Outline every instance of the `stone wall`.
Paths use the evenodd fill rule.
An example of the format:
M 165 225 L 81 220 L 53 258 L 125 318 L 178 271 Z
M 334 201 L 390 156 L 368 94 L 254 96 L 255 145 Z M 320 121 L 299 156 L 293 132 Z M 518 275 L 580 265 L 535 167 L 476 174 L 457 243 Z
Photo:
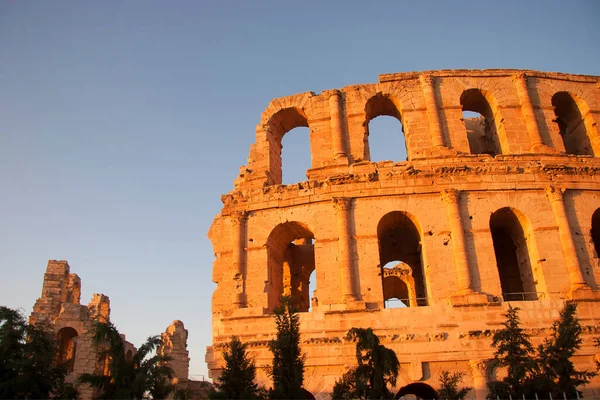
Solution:
M 92 341 L 94 321 L 107 322 L 110 318 L 110 301 L 108 297 L 102 294 L 93 294 L 91 301 L 87 306 L 80 304 L 81 286 L 81 279 L 75 274 L 70 273 L 70 267 L 67 261 L 49 260 L 44 278 L 41 297 L 37 299 L 29 319 L 30 323 L 44 326 L 51 332 L 56 335 L 59 347 L 58 357 L 60 361 L 69 362 L 70 372 L 66 380 L 73 383 L 81 373 L 93 373 L 97 374 L 105 372 L 105 365 L 99 362 L 97 350 Z M 174 371 L 174 383 L 184 382 L 189 386 L 188 377 L 189 358 L 187 351 L 187 333 L 181 321 L 175 321 L 162 335 L 165 345 L 157 351 L 172 356 L 171 367 Z M 94 391 L 86 385 L 78 385 L 77 389 L 80 393 L 82 400 L 88 400 L 94 398 Z M 125 335 L 120 335 L 125 345 L 124 350 L 127 358 L 132 357 L 137 351 L 134 345 L 126 340 Z
M 302 309 L 301 326 L 303 350 L 307 355 L 306 388 L 319 397 L 327 397 L 335 381 L 354 361 L 354 345 L 341 339 L 350 327 L 371 327 L 404 363 L 397 389 L 416 383 L 437 387 L 437 375 L 442 368 L 467 372 L 466 383 L 476 388 L 477 397 L 482 399 L 492 372 L 482 367 L 492 356 L 491 333 L 500 326 L 509 303 L 522 309 L 522 320 L 532 331 L 534 341 L 540 342 L 566 300 L 579 301 L 579 314 L 585 327 L 584 345 L 577 358 L 579 366 L 592 368 L 596 352 L 591 339 L 598 331 L 600 267 L 598 252 L 600 241 L 600 141 L 597 124 L 600 119 L 599 77 L 515 70 L 439 71 L 379 75 L 379 83 L 350 86 L 317 94 L 309 92 L 273 100 L 263 114 L 246 165 L 241 168 L 233 191 L 222 196 L 224 206 L 207 233 L 214 247 L 213 281 L 218 284 L 213 295 L 213 345 L 206 350 L 211 377 L 217 378 L 223 365 L 221 349 L 234 333 L 250 344 L 259 366 L 269 365 L 271 356 L 265 343 L 275 336 L 271 313 L 283 293 L 295 294 Z M 370 162 L 368 122 L 383 114 L 401 120 L 407 147 L 408 161 Z M 305 182 L 281 185 L 281 140 L 287 131 L 300 126 L 309 126 L 312 164 Z M 600 380 L 594 380 L 586 390 L 600 396 Z M 306 290 L 313 269 L 317 289 L 311 294 Z M 463 119 L 464 110 L 480 114 L 479 119 Z M 263 368 L 258 370 L 262 384 L 270 384 Z M 402 300 L 404 308 L 391 308 L 393 298 Z

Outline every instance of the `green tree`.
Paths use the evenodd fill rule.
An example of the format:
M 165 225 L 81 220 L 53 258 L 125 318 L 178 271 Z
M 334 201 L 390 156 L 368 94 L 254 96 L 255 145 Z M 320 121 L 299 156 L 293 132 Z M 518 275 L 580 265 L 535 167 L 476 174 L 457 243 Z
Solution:
M 256 369 L 253 361 L 247 356 L 246 349 L 247 345 L 242 343 L 237 336 L 233 336 L 229 344 L 227 344 L 223 354 L 225 365 L 218 383 L 214 384 L 215 389 L 209 394 L 209 398 L 214 399 L 260 399 L 265 397 L 265 391 L 258 386 L 254 381 L 256 376 Z
M 591 378 L 595 376 L 597 372 L 580 371 L 576 370 L 570 358 L 580 349 L 582 341 L 581 336 L 582 330 L 579 320 L 576 315 L 577 304 L 573 302 L 567 302 L 561 311 L 559 319 L 553 323 L 551 335 L 538 348 L 538 366 L 534 378 L 536 385 L 536 391 L 553 394 L 553 399 L 562 396 L 563 392 L 569 397 L 581 396 L 582 392 L 578 391 L 576 387 L 588 383 Z
M 0 305 L 0 399 L 25 399 L 29 398 L 40 399 L 47 399 L 51 397 L 70 398 L 77 398 L 78 394 L 71 384 L 64 383 L 67 372 L 66 365 L 59 364 L 57 360 L 57 344 L 49 330 L 39 326 L 29 325 L 19 311 Z
M 395 386 L 400 366 L 398 359 L 393 350 L 387 348 L 381 344 L 379 339 L 372 329 L 352 328 L 347 332 L 346 340 L 356 340 L 356 352 L 357 366 L 344 374 L 340 380 L 336 382 L 334 386 L 333 397 L 343 399 L 355 398 L 370 399 L 378 399 L 393 398 L 392 393 L 388 390 L 387 385 Z
M 464 400 L 471 388 L 467 387 L 458 388 L 462 381 L 464 373 L 451 373 L 445 370 L 441 372 L 439 378 L 440 388 L 438 391 L 438 395 L 440 399 L 453 400 Z
M 508 311 L 504 314 L 505 320 L 503 323 L 504 328 L 496 332 L 493 336 L 492 347 L 495 348 L 493 367 L 507 367 L 507 376 L 501 381 L 497 381 L 488 383 L 488 398 L 498 398 L 520 397 L 523 393 L 528 384 L 529 374 L 535 367 L 534 350 L 528 336 L 521 327 L 518 315 L 519 308 L 514 308 L 509 305 Z
M 170 382 L 172 375 L 172 370 L 166 363 L 171 357 L 158 354 L 152 355 L 161 343 L 161 338 L 157 336 L 150 336 L 146 341 L 137 351 L 129 361 L 126 357 L 124 342 L 115 326 L 110 321 L 106 323 L 94 322 L 93 341 L 98 350 L 98 361 L 103 364 L 108 361 L 108 375 L 104 375 L 104 371 L 98 374 L 83 374 L 78 378 L 78 382 L 88 384 L 99 392 L 98 399 L 127 399 L 166 398 L 173 390 L 173 386 Z
M 299 319 L 298 309 L 293 302 L 291 296 L 282 296 L 280 305 L 274 309 L 274 318 L 276 323 L 277 331 L 276 339 L 269 342 L 269 348 L 273 354 L 273 362 L 269 372 L 273 380 L 273 387 L 269 393 L 269 397 L 273 399 L 298 399 L 306 397 L 305 391 L 302 387 L 304 374 L 304 357 L 301 353 L 300 346 Z

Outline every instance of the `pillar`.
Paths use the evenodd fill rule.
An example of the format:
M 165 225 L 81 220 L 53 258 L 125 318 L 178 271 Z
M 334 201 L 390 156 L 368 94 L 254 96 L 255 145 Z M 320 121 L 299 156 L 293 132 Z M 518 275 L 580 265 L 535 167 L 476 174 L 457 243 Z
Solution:
M 487 394 L 488 368 L 489 364 L 489 360 L 470 360 L 469 365 L 471 373 L 473 380 L 473 391 L 475 392 L 475 396 L 476 400 L 485 400 Z
M 425 101 L 429 123 L 432 143 L 433 147 L 445 147 L 441 124 L 438 112 L 434 85 L 432 76 L 428 74 L 421 74 L 419 78 Z
M 230 214 L 232 225 L 232 278 L 234 282 L 234 289 L 232 302 L 234 308 L 243 308 L 246 306 L 245 291 L 245 282 L 244 275 L 246 267 L 246 253 L 245 249 L 246 241 L 247 211 L 237 211 Z
M 547 151 L 547 146 L 544 145 L 540 132 L 531 100 L 527 83 L 527 75 L 523 72 L 519 72 L 512 76 L 513 82 L 515 83 L 521 106 L 522 113 L 525 121 L 531 144 L 531 150 L 533 151 L 542 149 Z
M 460 191 L 453 189 L 447 189 L 442 191 L 441 195 L 446 205 L 447 215 L 448 221 L 450 226 L 455 264 L 457 272 L 459 295 L 463 295 L 472 293 L 471 275 L 464 232 L 464 227 L 460 212 Z
M 566 264 L 569 275 L 570 287 L 571 293 L 583 288 L 587 288 L 579 263 L 573 238 L 564 203 L 563 194 L 566 190 L 562 188 L 551 187 L 546 188 L 546 194 L 551 204 L 554 216 L 557 224 Z
M 357 300 L 355 292 L 354 278 L 352 250 L 351 235 L 351 228 L 350 224 L 351 218 L 352 198 L 334 198 L 333 201 L 336 212 L 339 238 L 338 245 L 338 254 L 339 268 L 341 276 L 342 302 L 346 303 Z
M 336 89 L 329 98 L 330 124 L 333 151 L 335 160 L 342 159 L 347 165 L 348 157 L 345 142 L 345 125 L 343 115 L 341 98 L 342 94 Z

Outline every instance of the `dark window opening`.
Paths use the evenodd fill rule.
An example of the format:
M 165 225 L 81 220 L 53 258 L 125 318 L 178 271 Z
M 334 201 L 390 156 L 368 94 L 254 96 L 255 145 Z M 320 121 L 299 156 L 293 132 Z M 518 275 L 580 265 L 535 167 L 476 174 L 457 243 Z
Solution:
M 596 254 L 596 258 L 600 258 L 600 208 L 594 212 L 592 218 L 591 237 Z
M 423 399 L 427 400 L 439 398 L 438 393 L 430 386 L 424 383 L 416 382 L 407 385 L 401 388 L 396 395 L 394 399 L 401 399 L 405 400 L 414 399 Z
M 463 120 L 466 130 L 471 154 L 488 154 L 494 156 L 502 153 L 497 131 L 493 112 L 490 105 L 480 90 L 476 89 L 468 89 L 461 94 L 460 102 L 463 112 Z
M 404 212 L 395 211 L 385 215 L 380 221 L 377 228 L 383 290 L 384 296 L 384 302 L 392 298 L 407 299 L 405 305 L 411 307 L 428 305 L 422 262 L 421 241 L 419 230 L 408 216 Z M 385 268 L 392 261 L 396 262 L 392 268 Z
M 593 151 L 586 127 L 584 119 L 577 104 L 571 95 L 566 92 L 558 92 L 553 96 L 551 101 L 553 106 L 556 117 L 554 121 L 558 125 L 560 134 L 563 140 L 566 153 L 577 155 L 593 155 Z
M 505 301 L 537 300 L 536 288 L 529 255 L 529 251 L 523 228 L 515 212 L 509 208 L 503 208 L 493 213 L 490 220 L 490 228 L 492 236 L 494 251 L 501 284 L 502 293 Z

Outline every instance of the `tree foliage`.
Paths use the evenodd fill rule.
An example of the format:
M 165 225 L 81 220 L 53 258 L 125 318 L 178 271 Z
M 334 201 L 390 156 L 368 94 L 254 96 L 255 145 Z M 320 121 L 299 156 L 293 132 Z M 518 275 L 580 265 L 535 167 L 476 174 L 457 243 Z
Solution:
M 459 389 L 459 385 L 461 384 L 464 373 L 451 373 L 445 370 L 441 372 L 439 378 L 440 388 L 438 391 L 439 398 L 449 400 L 464 400 L 468 393 L 472 388 L 468 387 L 463 387 Z
M 398 359 L 393 350 L 387 348 L 380 343 L 379 339 L 372 329 L 352 328 L 347 332 L 346 340 L 356 340 L 356 352 L 357 366 L 344 374 L 340 380 L 335 383 L 332 398 L 339 399 L 359 398 L 364 399 L 378 399 L 393 398 L 392 393 L 388 390 L 387 385 L 395 386 L 400 366 Z
M 520 397 L 528 382 L 530 374 L 535 366 L 534 353 L 534 349 L 527 334 L 523 331 L 518 314 L 519 308 L 514 308 L 509 305 L 508 311 L 504 314 L 505 320 L 503 323 L 504 328 L 496 332 L 493 336 L 492 347 L 495 347 L 493 367 L 507 367 L 507 376 L 501 381 L 492 382 L 488 383 L 489 394 L 489 398 L 494 398 Z
M 572 399 L 582 393 L 576 388 L 587 383 L 597 373 L 576 370 L 570 359 L 581 346 L 582 340 L 580 336 L 582 329 L 576 314 L 577 305 L 573 302 L 567 302 L 561 311 L 559 319 L 553 323 L 550 336 L 539 346 L 535 354 L 527 336 L 521 328 L 517 313 L 519 309 L 510 307 L 506 315 L 507 319 L 504 323 L 505 328 L 495 333 L 492 346 L 496 348 L 495 359 L 497 365 L 507 367 L 507 377 L 502 380 L 488 383 L 489 399 L 514 397 L 519 398 L 523 395 L 528 398 L 533 398 L 537 394 L 541 396 L 551 396 L 555 398 L 562 398 L 563 394 Z
M 150 336 L 129 361 L 126 357 L 124 341 L 116 328 L 110 321 L 105 323 L 99 322 L 94 322 L 93 341 L 98 351 L 98 360 L 101 365 L 107 362 L 108 374 L 105 375 L 103 370 L 96 374 L 83 374 L 78 378 L 78 382 L 88 384 L 99 392 L 98 399 L 127 399 L 166 398 L 173 390 L 173 386 L 170 382 L 173 370 L 166 364 L 171 357 L 154 353 L 161 343 L 161 338 L 157 336 Z
M 277 330 L 276 339 L 269 342 L 269 348 L 273 354 L 273 359 L 272 366 L 269 371 L 273 381 L 273 387 L 269 393 L 269 397 L 273 399 L 298 399 L 306 397 L 305 390 L 302 388 L 304 375 L 304 355 L 301 354 L 300 343 L 299 320 L 298 310 L 290 296 L 282 296 L 280 305 L 274 309 L 274 314 Z
M 538 365 L 534 378 L 537 391 L 552 393 L 554 399 L 564 393 L 569 397 L 575 397 L 582 394 L 576 387 L 587 383 L 597 374 L 593 372 L 576 370 L 570 358 L 580 349 L 582 342 L 581 336 L 582 330 L 579 320 L 576 315 L 577 304 L 573 302 L 567 302 L 561 311 L 559 319 L 553 323 L 550 336 L 538 348 Z
M 28 324 L 20 312 L 0 305 L 0 398 L 6 399 L 10 398 L 19 399 L 47 399 L 51 397 L 70 398 L 77 398 L 78 394 L 71 384 L 64 383 L 67 372 L 66 365 L 59 364 L 56 356 L 58 347 L 53 335 L 41 327 Z
M 214 399 L 260 399 L 265 397 L 266 392 L 262 389 L 254 382 L 256 375 L 256 369 L 253 361 L 247 356 L 246 349 L 246 344 L 243 344 L 237 336 L 233 336 L 230 342 L 226 346 L 223 355 L 225 361 L 225 365 L 218 383 L 214 384 L 215 390 L 210 392 L 209 398 Z

